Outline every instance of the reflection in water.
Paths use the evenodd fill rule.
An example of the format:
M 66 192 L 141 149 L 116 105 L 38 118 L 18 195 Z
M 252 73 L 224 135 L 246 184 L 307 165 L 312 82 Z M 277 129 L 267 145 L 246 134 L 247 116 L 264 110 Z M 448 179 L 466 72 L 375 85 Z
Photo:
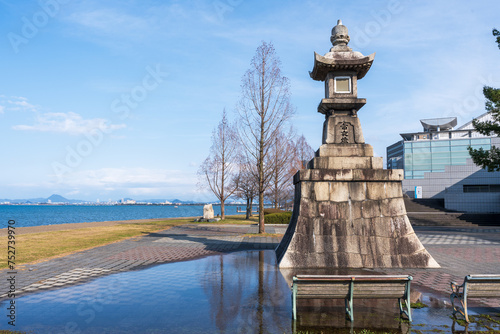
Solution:
M 354 300 L 355 322 L 351 323 L 345 320 L 343 300 L 302 300 L 299 305 L 297 322 L 292 320 L 291 307 L 291 290 L 283 274 L 278 270 L 274 251 L 262 251 L 240 252 L 203 258 L 197 260 L 159 265 L 143 270 L 120 273 L 99 278 L 85 284 L 27 295 L 16 299 L 16 330 L 40 334 L 47 333 L 270 333 L 289 334 L 295 329 L 304 333 L 347 333 L 369 329 L 375 332 L 406 333 L 410 329 L 407 323 L 400 323 L 398 309 L 392 300 Z M 412 330 L 449 332 L 453 322 L 449 317 L 451 313 L 449 307 L 424 294 L 421 300 L 432 307 L 414 310 Z M 11 329 L 3 317 L 5 321 L 0 321 L 0 329 Z M 6 310 L 8 301 L 2 301 L 0 309 Z M 461 331 L 463 327 L 456 325 L 452 330 Z
M 37 333 L 243 333 L 291 333 L 291 312 L 290 291 L 280 272 L 276 270 L 274 250 L 262 252 L 240 252 L 203 258 L 197 260 L 159 265 L 143 270 L 119 273 L 99 278 L 84 284 L 21 296 L 16 299 L 16 330 Z M 0 321 L 0 329 L 11 329 L 6 321 Z M 7 309 L 8 299 L 0 303 L 0 309 Z
M 297 319 L 293 326 L 296 330 L 329 333 L 339 333 L 344 332 L 348 333 L 354 330 L 369 329 L 376 332 L 405 333 L 409 333 L 409 323 L 400 320 L 399 308 L 397 299 L 354 299 L 353 303 L 354 319 L 353 323 L 346 319 L 345 304 L 343 299 L 299 299 L 297 303 Z M 354 275 L 383 274 L 383 272 L 377 272 L 371 269 L 351 269 L 321 268 L 317 269 L 283 268 L 281 272 L 288 285 L 291 285 L 293 276 L 298 275 Z
M 212 321 L 214 321 L 217 328 L 222 332 L 226 331 L 228 322 L 227 319 L 233 319 L 239 314 L 238 305 L 240 305 L 242 297 L 242 285 L 245 283 L 236 285 L 231 283 L 231 279 L 225 281 L 224 274 L 224 255 L 210 257 L 212 258 L 206 263 L 206 272 L 210 272 L 213 273 L 208 280 L 202 280 L 201 282 L 204 291 L 207 295 L 210 306 L 210 310 Z M 241 277 L 240 273 L 236 272 L 234 279 L 240 280 L 245 278 Z
M 208 257 L 205 266 L 205 270 L 212 273 L 209 280 L 200 281 L 209 300 L 211 317 L 219 331 L 224 334 L 230 327 L 238 333 L 287 333 L 291 331 L 290 324 L 290 291 L 281 274 L 277 269 L 275 262 L 275 255 L 273 251 L 261 251 L 257 252 L 243 252 L 233 256 L 224 255 Z
M 355 300 L 355 321 L 351 323 L 345 319 L 344 300 L 324 300 L 318 299 L 300 300 L 298 317 L 297 321 L 292 321 L 291 310 L 291 292 L 288 281 L 294 273 L 289 271 L 280 271 L 276 265 L 274 252 L 267 251 L 239 253 L 235 256 L 211 256 L 200 270 L 212 273 L 209 280 L 203 279 L 199 280 L 209 300 L 211 317 L 220 333 L 225 333 L 232 327 L 236 333 L 288 333 L 292 330 L 313 333 L 335 333 L 344 332 L 348 333 L 355 329 L 370 329 L 376 331 L 384 331 L 394 333 L 409 333 L 409 324 L 400 321 L 397 300 Z

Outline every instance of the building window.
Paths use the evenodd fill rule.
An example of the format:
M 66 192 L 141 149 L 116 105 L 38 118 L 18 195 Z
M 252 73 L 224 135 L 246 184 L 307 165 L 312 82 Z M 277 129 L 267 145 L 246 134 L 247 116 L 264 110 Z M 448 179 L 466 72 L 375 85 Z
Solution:
M 340 76 L 334 78 L 334 89 L 335 93 L 351 93 L 351 78 L 347 76 L 344 76 L 340 77 Z
M 445 166 L 452 165 L 466 165 L 467 159 L 470 159 L 470 155 L 467 149 L 471 144 L 473 148 L 487 150 L 491 149 L 491 138 L 477 138 L 479 139 L 430 140 L 432 141 L 408 142 L 404 142 L 404 152 L 402 156 L 404 160 L 403 164 L 405 171 L 416 171 L 429 170 L 432 172 L 445 172 Z M 415 174 L 405 174 L 405 179 L 410 179 L 414 178 Z
M 463 185 L 463 192 L 466 193 L 479 193 L 496 192 L 500 192 L 500 185 Z

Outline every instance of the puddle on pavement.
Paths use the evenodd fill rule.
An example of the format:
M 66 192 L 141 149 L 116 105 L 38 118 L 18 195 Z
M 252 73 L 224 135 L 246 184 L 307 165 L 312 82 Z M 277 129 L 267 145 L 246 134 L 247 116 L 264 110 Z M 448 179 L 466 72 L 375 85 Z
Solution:
M 414 321 L 412 325 L 400 320 L 396 300 L 354 300 L 355 321 L 351 323 L 345 320 L 343 300 L 328 301 L 322 300 L 300 301 L 297 322 L 292 321 L 291 306 L 291 292 L 287 280 L 290 273 L 277 270 L 274 250 L 241 252 L 207 257 L 196 260 L 160 265 L 143 270 L 114 274 L 79 285 L 27 295 L 16 299 L 17 312 L 15 329 L 8 325 L 4 314 L 1 318 L 0 328 L 37 333 L 291 333 L 295 331 L 302 333 L 371 333 L 362 329 L 378 333 L 468 332 L 465 328 L 453 322 L 450 317 L 451 309 L 440 300 L 428 295 L 420 295 L 421 300 L 430 307 L 412 310 Z M 487 331 L 485 327 L 470 325 L 468 331 Z M 5 315 L 7 304 L 5 300 L 0 307 Z M 494 330 L 500 327 L 495 324 Z M 484 309 L 490 313 L 492 309 Z

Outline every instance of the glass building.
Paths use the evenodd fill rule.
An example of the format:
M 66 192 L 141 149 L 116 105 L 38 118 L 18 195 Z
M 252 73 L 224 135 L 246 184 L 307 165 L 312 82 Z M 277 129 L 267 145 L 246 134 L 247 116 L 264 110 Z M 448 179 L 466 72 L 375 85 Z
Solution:
M 423 179 L 426 172 L 445 172 L 445 166 L 454 165 L 465 165 L 470 156 L 467 148 L 470 146 L 475 149 L 483 148 L 485 150 L 491 149 L 491 138 L 461 138 L 459 139 L 445 139 L 422 141 L 413 141 L 403 142 L 404 160 L 404 175 L 405 179 Z
M 467 150 L 469 146 L 475 149 L 489 150 L 492 145 L 500 147 L 500 139 L 496 137 L 490 137 L 482 135 L 475 131 L 471 121 L 455 129 L 457 122 L 456 116 L 447 118 L 425 119 L 420 121 L 423 127 L 422 132 L 406 133 L 401 134 L 402 140 L 387 147 L 387 169 L 404 169 L 403 191 L 410 196 L 414 196 L 417 187 L 421 187 L 423 198 L 443 198 L 447 207 L 447 197 L 451 198 L 452 194 L 458 208 L 463 208 L 464 204 L 457 200 L 457 194 L 471 193 L 468 189 L 488 189 L 491 198 L 491 205 L 483 210 L 470 209 L 467 211 L 488 212 L 495 211 L 490 206 L 496 206 L 500 212 L 500 191 L 498 191 L 500 183 L 500 172 L 489 173 L 474 165 Z M 476 118 L 481 121 L 492 120 L 490 113 L 486 113 Z M 450 208 L 453 201 L 449 200 L 448 207 Z M 476 193 L 474 200 L 478 198 Z M 471 203 L 471 197 L 467 200 Z

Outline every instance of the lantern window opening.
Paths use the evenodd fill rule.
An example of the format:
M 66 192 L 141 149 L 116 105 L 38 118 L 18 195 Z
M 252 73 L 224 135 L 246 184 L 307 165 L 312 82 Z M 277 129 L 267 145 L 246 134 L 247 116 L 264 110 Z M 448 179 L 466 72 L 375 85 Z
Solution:
M 352 91 L 351 77 L 349 76 L 339 76 L 334 78 L 334 92 L 337 93 L 351 93 Z

